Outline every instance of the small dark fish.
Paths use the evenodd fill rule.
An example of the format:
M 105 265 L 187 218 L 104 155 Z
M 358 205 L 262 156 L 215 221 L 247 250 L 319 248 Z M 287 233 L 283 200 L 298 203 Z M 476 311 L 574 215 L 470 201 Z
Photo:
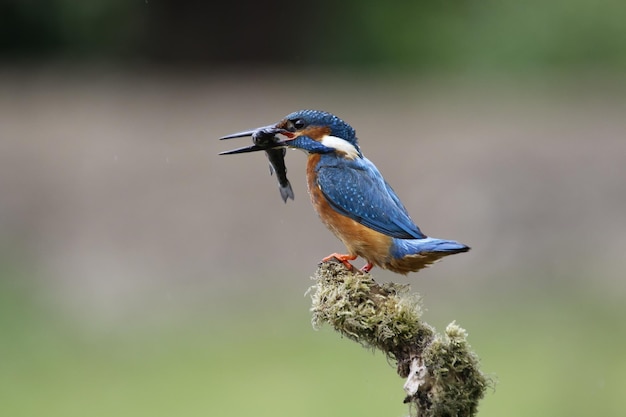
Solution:
M 288 198 L 294 199 L 295 196 L 290 183 L 287 177 L 287 170 L 284 159 L 286 152 L 286 148 L 273 148 L 265 151 L 266 154 L 270 163 L 270 174 L 276 173 L 279 185 L 279 189 L 282 199 L 286 203 Z M 259 129 L 253 133 L 252 138 L 255 145 L 260 146 L 268 146 L 278 141 L 277 140 L 274 134 L 263 129 Z
M 284 160 L 286 152 L 286 148 L 280 148 L 278 149 L 273 149 L 265 151 L 270 163 L 270 172 L 271 174 L 275 172 L 278 180 L 280 193 L 283 200 L 286 204 L 287 199 L 290 198 L 293 200 L 295 196 L 290 183 L 286 175 L 287 171 Z

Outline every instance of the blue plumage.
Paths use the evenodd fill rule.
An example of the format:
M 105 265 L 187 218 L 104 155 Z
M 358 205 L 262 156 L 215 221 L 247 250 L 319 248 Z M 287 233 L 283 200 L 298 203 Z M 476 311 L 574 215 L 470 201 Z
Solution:
M 328 127 L 332 130 L 330 134 L 348 141 L 356 146 L 357 142 L 356 133 L 354 128 L 335 115 L 327 112 L 316 110 L 301 110 L 292 113 L 286 116 L 284 120 L 296 120 L 300 119 L 304 121 L 308 127 L 311 125 Z
M 400 258 L 417 254 L 436 252 L 443 253 L 457 253 L 467 251 L 469 248 L 465 245 L 455 241 L 441 239 L 429 237 L 425 237 L 422 239 L 393 239 L 390 251 L 391 255 L 395 258 Z
M 316 166 L 317 182 L 323 194 L 334 209 L 340 213 L 376 231 L 395 238 L 408 239 L 420 239 L 426 237 L 411 219 L 407 211 L 393 190 L 385 181 L 374 165 L 366 158 L 357 158 L 353 160 L 345 160 L 333 154 L 324 154 Z

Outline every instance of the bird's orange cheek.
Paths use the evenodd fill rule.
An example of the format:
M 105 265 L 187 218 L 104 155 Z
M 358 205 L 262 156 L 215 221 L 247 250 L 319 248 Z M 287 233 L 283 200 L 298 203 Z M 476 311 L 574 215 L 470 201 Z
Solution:
M 299 132 L 297 132 L 298 136 L 306 136 L 312 139 L 317 141 L 321 141 L 323 137 L 330 135 L 331 129 L 325 126 L 311 126 Z

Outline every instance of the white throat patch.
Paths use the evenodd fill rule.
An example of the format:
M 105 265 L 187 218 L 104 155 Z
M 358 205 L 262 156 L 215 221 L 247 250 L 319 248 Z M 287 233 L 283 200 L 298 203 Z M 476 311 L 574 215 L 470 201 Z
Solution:
M 349 142 L 341 138 L 329 135 L 325 135 L 322 139 L 320 143 L 325 146 L 336 150 L 345 154 L 346 158 L 351 159 L 358 158 L 359 154 L 355 146 Z

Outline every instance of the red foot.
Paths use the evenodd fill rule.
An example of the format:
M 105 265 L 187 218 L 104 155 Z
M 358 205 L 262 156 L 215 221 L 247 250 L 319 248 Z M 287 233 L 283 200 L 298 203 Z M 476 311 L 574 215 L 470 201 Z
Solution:
M 361 272 L 368 273 L 369 273 L 374 266 L 371 262 L 369 262 L 361 268 Z
M 350 270 L 354 270 L 354 266 L 348 261 L 356 259 L 357 257 L 356 255 L 344 254 L 334 253 L 324 258 L 323 258 L 322 262 L 326 262 L 334 258 L 338 260 L 343 263 L 346 268 Z

